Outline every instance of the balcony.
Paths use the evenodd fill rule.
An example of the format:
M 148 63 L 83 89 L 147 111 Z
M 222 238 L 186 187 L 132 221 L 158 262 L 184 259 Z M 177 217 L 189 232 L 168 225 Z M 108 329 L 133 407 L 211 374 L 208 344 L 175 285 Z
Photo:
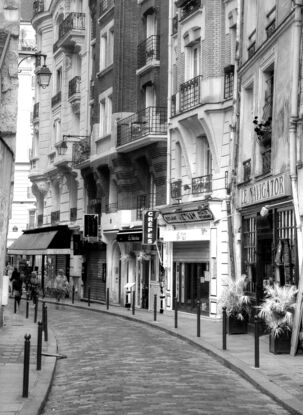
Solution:
M 78 142 L 74 142 L 72 148 L 72 167 L 75 169 L 81 168 L 82 164 L 89 160 L 90 156 L 90 152 L 91 148 L 90 143 L 90 137 L 84 137 L 86 138 L 81 138 Z
M 206 175 L 198 177 L 192 178 L 192 194 L 196 194 L 207 193 L 211 192 L 212 188 L 212 177 L 209 173 L 209 175 Z
M 176 180 L 178 181 L 171 182 L 171 198 L 176 199 L 181 199 L 182 197 L 182 192 L 181 188 L 182 184 L 182 180 Z
M 43 214 L 39 214 L 38 216 L 37 214 L 37 226 L 40 227 L 43 225 Z
M 271 172 L 271 148 L 268 149 L 261 153 L 262 161 L 262 173 L 263 175 L 267 174 Z
M 35 103 L 33 107 L 33 120 L 34 120 L 38 118 L 39 118 L 39 103 Z
M 52 212 L 51 213 L 51 225 L 55 225 L 59 223 L 60 221 L 60 211 L 54 211 Z
M 73 207 L 75 208 L 70 208 L 70 221 L 73 222 L 77 220 L 77 207 Z
M 59 91 L 58 93 L 51 98 L 51 104 L 52 108 L 60 104 L 61 104 L 61 91 Z
M 124 147 L 124 150 L 128 151 L 159 141 L 166 141 L 167 135 L 167 109 L 162 107 L 149 107 L 131 116 L 118 121 L 117 130 L 117 147 Z
M 184 3 L 182 7 L 181 6 L 180 21 L 181 21 L 185 19 L 195 12 L 200 9 L 201 5 L 201 0 L 189 0 L 185 2 Z
M 68 88 L 68 101 L 71 103 L 73 111 L 76 115 L 80 115 L 80 95 L 81 77 L 79 76 L 75 76 L 74 78 L 69 81 Z
M 44 0 L 37 0 L 33 2 L 33 16 L 37 15 L 39 13 L 44 12 Z
M 193 108 L 199 105 L 200 103 L 201 90 L 202 76 L 200 75 L 180 85 L 180 112 L 183 112 Z
M 114 0 L 101 0 L 100 5 L 100 17 L 107 12 L 116 5 Z
M 85 33 L 85 13 L 79 13 L 73 12 L 68 15 L 66 19 L 61 22 L 59 26 L 59 34 L 58 39 L 53 46 L 53 53 L 61 47 L 65 49 L 70 52 L 79 52 L 81 49 L 84 41 Z
M 138 52 L 137 64 L 137 68 L 139 69 L 147 65 L 153 65 L 154 62 L 157 61 L 157 64 L 160 59 L 160 37 L 156 35 L 153 35 L 148 38 L 139 44 L 138 47 L 137 54 Z

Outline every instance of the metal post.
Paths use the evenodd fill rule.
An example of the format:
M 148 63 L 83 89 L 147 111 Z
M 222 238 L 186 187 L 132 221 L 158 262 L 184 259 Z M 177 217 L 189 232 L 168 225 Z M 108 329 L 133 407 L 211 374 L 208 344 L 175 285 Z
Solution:
M 45 341 L 47 342 L 48 340 L 48 330 L 47 313 L 47 307 L 45 303 L 43 305 L 43 313 L 44 317 L 43 322 L 44 340 Z
M 175 313 L 174 314 L 175 328 L 178 328 L 178 306 L 177 297 L 175 297 L 174 300 L 174 309 Z
M 255 327 L 255 363 L 255 367 L 258 368 L 260 367 L 260 359 L 259 342 L 259 321 L 258 316 L 256 316 L 254 317 Z
M 30 317 L 29 316 L 29 296 L 27 293 L 26 302 L 26 318 Z
M 88 286 L 88 305 L 90 308 L 90 297 L 91 291 L 90 286 Z
M 157 319 L 157 294 L 154 294 L 154 321 L 158 320 Z
M 74 304 L 75 289 L 75 288 L 73 284 L 72 291 L 72 304 Z
M 226 307 L 223 307 L 222 310 L 223 311 L 222 318 L 222 328 L 223 344 L 223 350 L 226 350 L 226 324 L 227 320 L 226 313 Z
M 36 370 L 41 370 L 41 366 L 42 344 L 42 332 L 43 330 L 42 323 L 40 320 L 38 323 L 38 327 L 37 344 L 37 355 Z
M 107 288 L 106 293 L 106 307 L 108 311 L 109 309 L 109 288 Z
M 201 309 L 200 302 L 198 299 L 197 304 L 197 337 L 200 337 L 200 321 Z
M 17 304 L 16 297 L 14 297 L 14 312 L 16 315 L 17 308 Z
M 30 340 L 31 336 L 30 334 L 24 336 L 25 340 L 24 345 L 24 356 L 23 385 L 23 397 L 28 397 L 29 376 L 30 354 Z
M 132 315 L 135 315 L 135 291 L 133 291 L 132 294 Z
M 34 315 L 34 323 L 38 322 L 37 321 L 38 307 L 38 297 L 37 300 L 35 304 Z

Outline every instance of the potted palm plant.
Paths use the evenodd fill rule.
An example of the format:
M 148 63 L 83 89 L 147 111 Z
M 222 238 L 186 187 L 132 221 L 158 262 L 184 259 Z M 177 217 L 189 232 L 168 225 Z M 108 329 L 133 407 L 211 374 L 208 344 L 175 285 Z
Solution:
M 265 289 L 265 298 L 263 302 L 259 307 L 260 310 L 259 315 L 264 321 L 269 331 L 269 351 L 276 354 L 281 353 L 290 353 L 291 337 L 293 322 L 294 312 L 296 304 L 296 300 L 297 288 L 292 285 L 279 286 L 277 283 L 272 286 L 267 286 Z
M 228 318 L 228 334 L 243 334 L 247 333 L 248 327 L 248 322 L 251 311 L 251 306 L 250 297 L 246 294 L 245 290 L 247 285 L 247 279 L 246 275 L 242 275 L 238 279 L 234 280 L 230 277 L 228 278 L 226 286 L 219 300 L 219 304 L 222 308 L 226 306 L 226 314 Z

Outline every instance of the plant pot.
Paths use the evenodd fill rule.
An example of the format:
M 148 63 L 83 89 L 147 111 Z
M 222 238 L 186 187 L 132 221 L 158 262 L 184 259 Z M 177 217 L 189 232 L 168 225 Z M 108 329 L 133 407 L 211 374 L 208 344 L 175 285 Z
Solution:
M 289 332 L 283 332 L 283 333 L 278 336 L 280 337 L 275 337 L 273 333 L 270 333 L 269 338 L 269 350 L 271 353 L 278 354 L 288 354 L 290 353 L 291 343 L 291 333 Z
M 248 330 L 248 323 L 246 319 L 242 320 L 239 319 L 233 316 L 229 316 L 228 319 L 228 334 L 247 334 Z

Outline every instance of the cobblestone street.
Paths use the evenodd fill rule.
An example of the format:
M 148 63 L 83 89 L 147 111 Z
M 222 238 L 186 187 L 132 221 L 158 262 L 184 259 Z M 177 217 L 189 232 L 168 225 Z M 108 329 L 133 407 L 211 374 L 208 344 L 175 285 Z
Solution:
M 58 414 L 100 415 L 119 414 L 127 415 L 155 414 L 287 414 L 287 412 L 236 374 L 214 360 L 210 356 L 181 340 L 146 326 L 116 317 L 80 310 L 55 310 L 54 306 L 49 306 L 49 324 L 55 331 L 59 346 L 59 353 L 67 355 L 67 359 L 58 360 L 52 389 L 44 410 L 43 415 Z

